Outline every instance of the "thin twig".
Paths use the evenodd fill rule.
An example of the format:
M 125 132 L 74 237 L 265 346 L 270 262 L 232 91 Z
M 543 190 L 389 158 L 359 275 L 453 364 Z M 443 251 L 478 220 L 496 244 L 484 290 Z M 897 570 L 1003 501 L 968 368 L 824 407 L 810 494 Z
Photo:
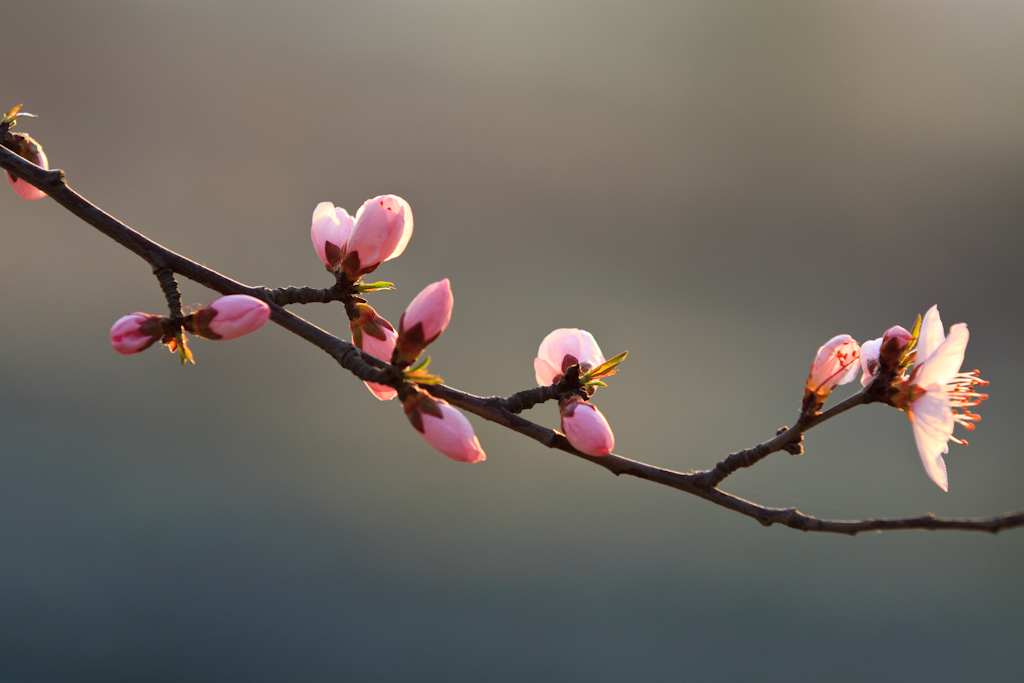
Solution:
M 796 445 L 807 430 L 867 400 L 863 391 L 818 416 L 800 419 L 792 429 L 784 429 L 768 442 L 728 456 L 711 470 L 681 473 L 611 454 L 597 458 L 575 451 L 564 435 L 520 417 L 518 413 L 572 388 L 558 385 L 521 391 L 507 398 L 475 396 L 444 385 L 425 385 L 424 390 L 481 417 L 529 437 L 550 448 L 561 450 L 600 466 L 614 474 L 632 476 L 682 491 L 752 518 L 766 526 L 778 524 L 799 530 L 848 534 L 895 529 L 955 529 L 993 532 L 1024 526 L 1024 512 L 974 520 L 939 519 L 931 515 L 912 518 L 845 521 L 818 519 L 795 510 L 764 507 L 722 491 L 718 486 L 728 475 L 743 467 L 749 467 L 770 454 Z M 345 297 L 337 286 L 320 290 L 294 287 L 274 289 L 247 286 L 172 251 L 152 241 L 89 202 L 66 184 L 63 171 L 42 169 L 0 146 L 0 166 L 44 191 L 68 211 L 148 262 L 158 275 L 172 310 L 174 300 L 164 284 L 168 273 L 176 273 L 221 294 L 245 294 L 262 299 L 271 306 L 271 320 L 324 351 L 360 379 L 395 386 L 402 382 L 397 369 L 284 309 L 283 304 L 339 301 Z

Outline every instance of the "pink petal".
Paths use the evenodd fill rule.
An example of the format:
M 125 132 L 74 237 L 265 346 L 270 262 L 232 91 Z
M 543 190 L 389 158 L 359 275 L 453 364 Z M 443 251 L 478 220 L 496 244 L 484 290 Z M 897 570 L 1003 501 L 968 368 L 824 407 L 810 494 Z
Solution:
M 218 298 L 207 307 L 216 311 L 216 315 L 208 322 L 209 329 L 220 336 L 220 340 L 230 340 L 243 336 L 259 329 L 266 323 L 270 316 L 271 311 L 269 305 L 263 301 L 247 295 L 229 295 Z
M 13 177 L 9 172 L 5 171 L 8 182 L 19 196 L 26 200 L 32 201 L 47 197 L 46 193 L 32 185 L 22 179 Z M 20 137 L 25 140 L 27 148 L 25 152 L 27 160 L 44 169 L 49 169 L 47 156 L 39 144 L 28 136 L 17 134 L 13 134 L 16 138 Z
M 424 341 L 428 343 L 434 340 L 442 333 L 449 323 L 452 315 L 453 305 L 453 298 L 449 278 L 433 283 L 422 290 L 412 301 L 407 308 L 400 321 L 400 333 L 405 330 L 410 330 L 418 324 L 422 324 Z
M 334 206 L 331 202 L 320 202 L 312 214 L 311 237 L 317 254 L 327 267 L 332 267 L 326 253 L 326 243 L 329 242 L 335 245 L 339 250 L 344 248 L 352 229 L 354 221 L 343 208 Z
M 861 344 L 861 368 L 862 370 L 861 383 L 865 387 L 873 378 L 874 373 L 878 366 L 880 349 L 882 344 L 882 338 L 878 338 Z
M 594 337 L 589 332 L 575 328 L 561 328 L 553 331 L 544 338 L 538 350 L 537 359 L 545 362 L 549 365 L 557 368 L 555 375 L 563 373 L 563 361 L 567 355 L 573 357 L 580 363 L 588 363 L 592 366 L 600 365 L 606 361 Z M 538 384 L 544 385 L 552 382 L 542 382 L 543 377 L 537 369 Z M 535 370 L 537 365 L 535 361 Z
M 814 393 L 822 400 L 832 392 L 835 387 L 852 381 L 861 369 L 859 360 L 861 353 L 859 345 L 849 334 L 836 335 L 818 349 L 805 388 L 807 394 Z
M 394 399 L 398 395 L 398 391 L 388 386 L 370 382 L 364 382 L 364 383 L 371 393 L 380 401 L 386 401 Z
M 380 340 L 368 334 L 364 331 L 361 337 L 362 350 L 377 358 L 386 362 L 390 362 L 397 338 L 397 333 L 388 326 L 380 326 L 386 339 Z M 397 390 L 385 385 L 369 382 L 363 382 L 378 400 L 385 401 L 394 399 L 398 394 Z M 353 335 L 353 344 L 355 338 Z
M 534 359 L 535 371 L 537 381 L 539 386 L 547 386 L 553 383 L 555 377 L 561 374 L 561 370 L 556 368 L 544 359 L 538 357 Z
M 582 453 L 593 456 L 602 456 L 611 452 L 614 447 L 614 436 L 608 422 L 596 406 L 576 398 L 560 407 L 562 428 L 571 445 Z
M 394 195 L 382 195 L 366 201 L 357 212 L 354 226 L 347 242 L 346 254 L 358 254 L 358 271 L 348 274 L 353 278 L 370 271 L 382 262 L 395 258 L 403 252 L 411 237 L 413 226 L 412 212 L 406 201 Z
M 140 312 L 136 312 L 122 317 L 115 322 L 110 331 L 111 346 L 119 353 L 127 355 L 138 353 L 149 347 L 163 334 L 156 324 L 160 317 Z
M 436 399 L 443 416 L 438 418 L 428 413 L 422 413 L 423 432 L 421 436 L 434 448 L 451 459 L 462 462 L 473 463 L 484 461 L 486 457 L 469 421 L 460 411 L 441 400 Z
M 17 194 L 24 199 L 31 201 L 40 199 L 47 196 L 46 193 L 33 186 L 22 179 L 13 177 L 9 172 L 5 171 L 8 181 Z
M 927 388 L 927 393 L 911 405 L 910 415 L 915 440 L 922 463 L 929 477 L 944 491 L 948 491 L 948 482 L 945 464 L 942 455 L 948 452 L 948 442 L 953 433 L 954 423 L 952 412 L 944 387 L 936 384 Z

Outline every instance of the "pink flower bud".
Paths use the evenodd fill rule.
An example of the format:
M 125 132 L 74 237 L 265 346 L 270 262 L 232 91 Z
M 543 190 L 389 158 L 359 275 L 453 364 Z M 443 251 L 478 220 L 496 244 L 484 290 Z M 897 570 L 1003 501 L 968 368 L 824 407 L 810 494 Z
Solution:
M 893 367 L 897 364 L 911 342 L 913 338 L 909 331 L 901 326 L 897 325 L 889 329 L 883 336 L 879 356 L 879 362 L 883 368 L 889 368 Z
M 560 381 L 566 370 L 573 365 L 584 364 L 594 367 L 603 364 L 606 360 L 593 336 L 587 331 L 574 328 L 562 328 L 555 330 L 546 336 L 540 345 L 535 363 L 535 371 L 538 385 L 546 386 Z
M 819 407 L 832 392 L 836 386 L 848 383 L 856 377 L 857 371 L 861 368 L 860 361 L 861 352 L 858 343 L 848 335 L 844 334 L 835 337 L 819 348 L 805 386 L 805 403 L 810 400 Z
M 15 152 L 20 156 L 42 168 L 48 170 L 48 160 L 41 146 L 32 138 L 26 134 L 20 133 L 11 133 L 11 137 Z M 46 193 L 23 180 L 13 176 L 5 170 L 6 178 L 18 195 L 27 200 L 37 200 L 47 196 Z
M 185 319 L 185 327 L 188 331 L 204 338 L 218 340 L 231 340 L 248 334 L 262 327 L 270 317 L 270 306 L 264 302 L 248 295 L 228 295 L 219 298 Z
M 861 366 L 863 370 L 861 378 L 861 384 L 866 387 L 878 372 L 888 372 L 893 370 L 900 361 L 913 338 L 909 331 L 898 325 L 888 329 L 882 338 L 872 340 L 861 345 Z
M 342 267 L 347 277 L 353 281 L 377 268 L 380 263 L 395 258 L 403 252 L 411 237 L 413 229 L 413 217 L 408 202 L 394 195 L 382 195 L 366 201 L 356 213 L 354 226 L 346 244 Z
M 435 398 L 421 391 L 416 391 L 408 396 L 403 403 L 407 418 L 424 440 L 434 448 L 451 459 L 461 462 L 474 463 L 484 461 L 486 456 L 467 418 L 458 410 L 449 405 L 445 400 Z
M 165 325 L 166 319 L 159 316 L 137 312 L 122 317 L 115 322 L 110 331 L 110 338 L 113 348 L 119 353 L 127 355 L 141 352 L 163 337 L 166 332 Z
M 356 304 L 357 315 L 355 319 L 350 320 L 350 329 L 352 333 L 352 343 L 363 351 L 385 362 L 390 362 L 398 336 L 393 327 L 386 319 L 378 315 L 372 307 L 366 304 Z M 373 395 L 381 401 L 390 400 L 397 396 L 397 390 L 388 386 L 370 382 L 364 382 Z
M 453 297 L 450 285 L 448 278 L 427 286 L 412 300 L 400 320 L 397 345 L 394 361 L 409 364 L 415 362 L 425 347 L 437 339 L 446 328 L 451 318 L 453 306 Z
M 342 207 L 336 207 L 330 202 L 320 202 L 312 214 L 311 237 L 316 253 L 330 271 L 339 266 L 343 257 L 346 243 L 353 229 L 354 221 Z
M 614 447 L 614 436 L 608 422 L 596 406 L 575 396 L 570 396 L 562 400 L 559 405 L 562 429 L 571 445 L 580 452 L 593 456 L 602 456 L 611 452 Z

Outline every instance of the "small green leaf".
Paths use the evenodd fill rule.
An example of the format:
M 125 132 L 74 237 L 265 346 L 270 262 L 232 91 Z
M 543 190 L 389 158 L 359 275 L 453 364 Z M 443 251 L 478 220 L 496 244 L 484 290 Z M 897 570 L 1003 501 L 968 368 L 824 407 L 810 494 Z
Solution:
M 426 369 L 429 365 L 432 359 L 428 356 L 423 356 L 415 363 L 409 368 L 408 367 L 408 372 L 415 373 Z
M 624 351 L 611 359 L 587 372 L 584 377 L 585 383 L 589 383 L 591 380 L 599 378 L 613 375 L 617 373 L 617 367 L 627 355 L 629 351 Z
M 368 283 L 360 283 L 355 288 L 357 292 L 383 291 L 395 289 L 395 285 L 390 282 L 385 282 Z

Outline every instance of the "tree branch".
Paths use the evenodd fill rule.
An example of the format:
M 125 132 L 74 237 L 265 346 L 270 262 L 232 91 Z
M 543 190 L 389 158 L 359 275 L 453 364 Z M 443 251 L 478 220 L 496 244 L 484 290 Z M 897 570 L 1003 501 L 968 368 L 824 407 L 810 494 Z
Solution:
M 740 468 L 750 467 L 776 451 L 799 452 L 803 433 L 837 415 L 870 400 L 864 390 L 814 418 L 802 415 L 793 428 L 784 428 L 770 441 L 728 456 L 709 470 L 685 473 L 665 469 L 612 454 L 595 458 L 575 450 L 562 434 L 522 418 L 519 413 L 573 389 L 571 376 L 552 386 L 529 389 L 504 398 L 476 396 L 444 385 L 425 385 L 421 387 L 436 397 L 546 445 L 599 465 L 615 475 L 628 475 L 679 490 L 752 518 L 766 526 L 777 524 L 800 530 L 846 534 L 895 529 L 952 529 L 994 532 L 1024 526 L 1024 512 L 973 520 L 938 519 L 932 515 L 904 519 L 822 520 L 790 508 L 783 509 L 764 507 L 718 489 L 722 481 Z M 180 296 L 173 274 L 180 275 L 221 294 L 247 294 L 269 303 L 272 321 L 326 352 L 359 379 L 398 387 L 403 381 L 399 370 L 284 309 L 285 304 L 338 302 L 353 293 L 340 284 L 324 289 L 290 287 L 275 289 L 247 286 L 155 243 L 91 203 L 68 186 L 63 171 L 41 169 L 0 145 L 0 166 L 40 189 L 67 210 L 149 263 L 157 276 L 172 314 L 180 316 Z

